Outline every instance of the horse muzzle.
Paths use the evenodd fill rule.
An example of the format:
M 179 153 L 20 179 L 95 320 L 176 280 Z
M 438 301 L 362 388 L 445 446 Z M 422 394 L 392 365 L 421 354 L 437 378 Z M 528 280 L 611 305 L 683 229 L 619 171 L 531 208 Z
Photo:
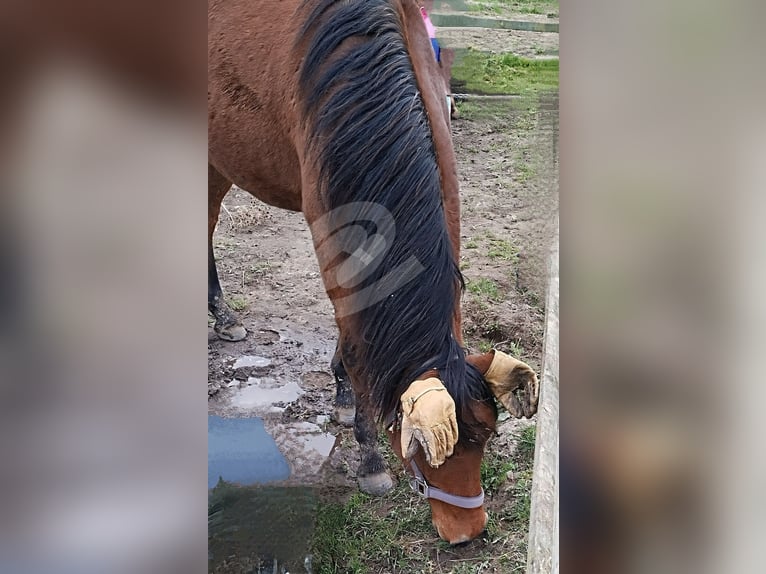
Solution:
M 433 524 L 440 538 L 446 541 L 451 545 L 456 545 L 470 541 L 478 537 L 481 533 L 485 531 L 488 520 L 488 514 L 481 509 L 475 509 L 475 516 L 471 516 L 470 519 L 452 520 L 446 518 L 443 522 L 437 519 L 437 515 L 432 505 Z

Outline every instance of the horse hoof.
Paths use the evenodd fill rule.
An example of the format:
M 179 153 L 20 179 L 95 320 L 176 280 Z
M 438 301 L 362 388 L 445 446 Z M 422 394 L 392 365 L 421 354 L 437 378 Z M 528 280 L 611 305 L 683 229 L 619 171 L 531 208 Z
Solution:
M 345 407 L 335 406 L 333 412 L 333 418 L 335 422 L 343 426 L 348 427 L 353 427 L 355 420 L 355 407 Z
M 231 342 L 234 342 L 242 340 L 246 337 L 247 333 L 246 329 L 241 325 L 235 324 L 219 329 L 216 325 L 215 331 L 220 339 Z
M 363 492 L 375 496 L 381 496 L 390 491 L 393 487 L 393 481 L 389 475 L 385 472 L 380 472 L 374 474 L 358 477 L 359 488 Z

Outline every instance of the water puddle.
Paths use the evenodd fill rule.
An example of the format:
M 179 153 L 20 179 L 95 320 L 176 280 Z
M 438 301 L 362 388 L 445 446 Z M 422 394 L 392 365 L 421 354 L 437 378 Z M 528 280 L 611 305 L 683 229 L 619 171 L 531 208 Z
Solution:
M 237 409 L 246 411 L 257 410 L 267 413 L 281 413 L 287 405 L 305 393 L 294 380 L 280 385 L 274 378 L 265 378 L 249 377 L 245 387 L 235 392 L 230 399 L 231 406 Z
M 226 483 L 221 483 L 209 493 L 208 512 L 208 572 L 219 574 L 249 573 L 256 574 L 312 574 L 310 547 L 316 517 L 317 497 L 313 489 L 309 487 L 264 486 L 256 488 L 237 487 Z
M 304 421 L 276 425 L 272 430 L 277 446 L 286 456 L 290 465 L 293 477 L 306 480 L 314 480 L 330 454 L 337 440 L 334 435 L 324 432 L 321 427 L 313 423 Z
M 290 429 L 294 434 L 295 438 L 305 450 L 310 450 L 324 457 L 328 457 L 337 438 L 331 434 L 322 432 L 320 427 L 315 424 L 307 422 L 298 422 L 291 425 Z
M 250 356 L 246 355 L 238 358 L 233 365 L 233 369 L 237 369 L 245 367 L 266 367 L 271 365 L 271 360 L 265 357 L 257 356 Z
M 438 14 L 434 13 L 429 16 L 433 23 L 437 28 L 442 27 L 485 28 L 537 32 L 548 32 L 559 33 L 559 22 L 541 22 L 512 20 L 459 14 Z
M 283 480 L 289 477 L 290 469 L 287 461 L 280 451 L 275 441 L 266 431 L 261 418 L 224 418 L 216 416 L 208 416 L 208 488 L 212 488 L 221 480 L 242 485 L 250 485 Z
M 298 461 L 313 460 L 317 469 L 333 447 L 336 439 L 311 423 L 298 423 L 279 430 L 276 442 L 265 428 L 260 418 L 227 418 L 208 416 L 208 569 L 210 573 L 223 574 L 248 572 L 254 574 L 312 574 L 310 547 L 316 512 L 316 495 L 312 487 L 272 485 L 266 483 L 285 480 L 291 475 L 290 468 Z M 281 453 L 277 441 L 289 449 L 290 465 Z

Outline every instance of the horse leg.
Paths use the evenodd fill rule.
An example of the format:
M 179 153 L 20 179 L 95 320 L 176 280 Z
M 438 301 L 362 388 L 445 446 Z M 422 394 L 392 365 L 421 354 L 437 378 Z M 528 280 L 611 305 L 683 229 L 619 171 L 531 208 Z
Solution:
M 353 425 L 355 420 L 355 404 L 354 395 L 349 376 L 343 364 L 340 352 L 340 345 L 338 345 L 331 363 L 331 368 L 336 381 L 336 397 L 334 402 L 333 417 L 336 422 L 343 426 L 349 427 Z
M 386 471 L 386 465 L 379 451 L 378 442 L 378 429 L 372 403 L 368 396 L 369 389 L 365 388 L 357 374 L 358 363 L 354 345 L 344 340 L 342 327 L 340 329 L 340 335 L 333 363 L 339 362 L 345 374 L 347 368 L 351 370 L 353 383 L 355 408 L 354 425 L 354 434 L 360 448 L 360 463 L 357 473 L 358 484 L 361 491 L 376 496 L 383 495 L 393 488 L 393 481 Z
M 247 333 L 236 315 L 225 302 L 219 280 L 213 248 L 213 233 L 218 220 L 222 200 L 232 185 L 209 164 L 208 171 L 208 304 L 208 309 L 213 315 L 215 319 L 214 330 L 220 338 L 229 341 L 238 341 L 244 339 Z
M 386 466 L 378 447 L 378 430 L 371 404 L 357 394 L 356 401 L 356 411 L 354 425 L 354 431 L 355 437 L 360 447 L 361 460 L 357 475 L 359 487 L 362 492 L 377 496 L 383 495 L 392 489 L 393 481 L 386 471 Z

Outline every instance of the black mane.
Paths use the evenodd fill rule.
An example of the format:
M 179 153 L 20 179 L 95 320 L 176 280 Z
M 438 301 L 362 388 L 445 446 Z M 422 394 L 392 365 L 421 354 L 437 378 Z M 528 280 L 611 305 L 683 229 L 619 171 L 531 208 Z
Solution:
M 378 266 L 353 292 L 361 308 L 354 316 L 362 331 L 353 342 L 355 356 L 370 382 L 370 398 L 380 419 L 394 410 L 405 387 L 422 373 L 435 367 L 456 404 L 462 439 L 487 434 L 478 428 L 468 406 L 470 398 L 494 403 L 479 372 L 465 361 L 465 356 L 453 333 L 453 312 L 464 285 L 450 242 L 442 201 L 440 175 L 429 122 L 402 31 L 402 22 L 390 0 L 320 0 L 303 4 L 309 15 L 297 41 L 307 45 L 298 83 L 304 103 L 302 114 L 309 133 L 307 156 L 317 158 L 320 177 L 319 194 L 329 211 L 354 202 L 383 206 L 391 215 L 396 229 L 387 248 L 374 261 Z M 405 278 L 400 269 L 409 269 L 414 277 L 380 300 L 375 296 L 391 282 L 384 279 L 394 269 L 393 280 Z M 353 223 L 374 231 L 369 220 L 375 208 L 360 207 Z M 346 245 L 343 251 L 350 255 L 359 244 Z M 420 272 L 408 267 L 415 256 Z

